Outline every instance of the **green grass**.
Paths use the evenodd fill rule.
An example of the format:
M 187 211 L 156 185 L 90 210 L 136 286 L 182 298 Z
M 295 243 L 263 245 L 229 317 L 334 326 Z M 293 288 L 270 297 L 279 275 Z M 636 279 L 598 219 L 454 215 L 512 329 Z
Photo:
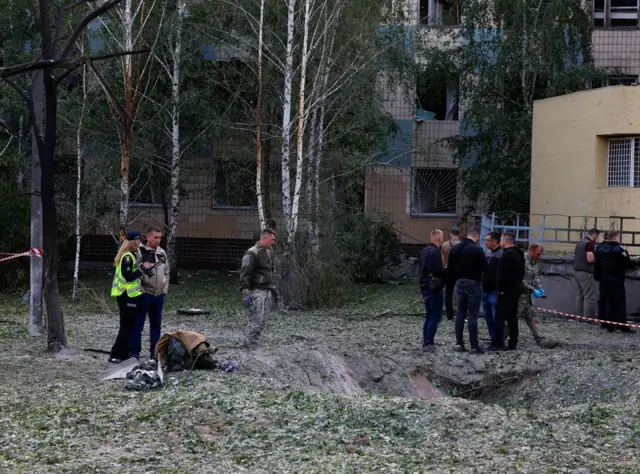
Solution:
M 260 348 L 250 353 L 239 348 L 236 340 L 247 320 L 236 287 L 236 274 L 182 271 L 181 284 L 171 288 L 165 312 L 164 330 L 191 329 L 203 332 L 219 349 L 219 359 L 238 358 L 241 370 L 230 375 L 215 371 L 169 374 L 164 389 L 146 392 L 125 392 L 122 381 L 98 382 L 95 377 L 108 366 L 104 356 L 79 351 L 53 357 L 43 352 L 45 339 L 30 339 L 25 332 L 28 310 L 13 311 L 19 295 L 0 296 L 0 318 L 11 322 L 0 324 L 0 423 L 0 472 L 157 472 L 161 473 L 242 472 L 567 472 L 586 466 L 593 472 L 633 472 L 640 463 L 637 448 L 640 415 L 633 396 L 639 376 L 630 349 L 621 348 L 616 363 L 612 357 L 585 358 L 589 351 L 538 349 L 525 331 L 520 353 L 483 355 L 484 369 L 476 373 L 478 356 L 453 354 L 453 324 L 444 321 L 438 335 L 437 356 L 425 356 L 419 351 L 423 308 L 416 285 L 353 285 L 349 302 L 338 309 L 272 314 Z M 432 400 L 390 395 L 405 390 L 409 374 L 450 371 L 458 377 L 474 380 L 529 364 L 544 366 L 546 370 L 520 392 L 502 395 L 501 406 L 451 397 Z M 109 296 L 110 278 L 105 271 L 83 274 L 82 303 L 72 305 L 68 281 L 61 286 L 70 348 L 109 348 L 118 327 L 115 305 Z M 584 325 L 568 327 L 564 321 L 547 320 L 543 329 L 571 341 L 607 338 L 629 344 L 634 342 Z M 353 397 L 338 392 L 345 387 L 343 376 L 368 381 L 368 390 Z M 211 316 L 178 316 L 175 310 L 181 307 L 206 307 L 215 310 Z

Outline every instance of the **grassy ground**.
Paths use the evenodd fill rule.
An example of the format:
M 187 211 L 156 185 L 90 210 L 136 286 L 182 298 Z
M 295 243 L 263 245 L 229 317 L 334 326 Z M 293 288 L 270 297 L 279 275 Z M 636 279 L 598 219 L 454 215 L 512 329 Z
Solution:
M 220 360 L 238 358 L 242 369 L 237 373 L 195 372 L 170 375 L 165 389 L 147 392 L 124 392 L 122 381 L 97 382 L 97 374 L 109 367 L 105 356 L 81 350 L 88 348 L 109 349 L 118 328 L 115 306 L 106 296 L 111 282 L 108 274 L 84 276 L 83 304 L 64 303 L 70 349 L 54 357 L 43 353 L 44 342 L 26 337 L 26 311 L 13 311 L 19 295 L 0 298 L 0 413 L 0 468 L 4 472 L 152 472 L 167 473 L 242 472 L 571 472 L 584 466 L 594 472 L 639 473 L 640 415 L 636 401 L 640 380 L 636 335 L 609 334 L 593 326 L 554 319 L 543 319 L 546 334 L 563 342 L 562 347 L 552 351 L 538 349 L 523 326 L 521 351 L 481 356 L 453 353 L 453 324 L 444 320 L 438 335 L 438 351 L 434 356 L 420 353 L 421 305 L 414 284 L 354 286 L 352 303 L 337 310 L 272 315 L 261 348 L 246 352 L 237 344 L 246 319 L 235 289 L 235 277 L 203 273 L 181 275 L 185 283 L 171 290 L 165 314 L 164 330 L 187 329 L 203 332 L 219 349 Z M 175 314 L 178 307 L 207 307 L 215 310 L 212 316 L 185 317 Z

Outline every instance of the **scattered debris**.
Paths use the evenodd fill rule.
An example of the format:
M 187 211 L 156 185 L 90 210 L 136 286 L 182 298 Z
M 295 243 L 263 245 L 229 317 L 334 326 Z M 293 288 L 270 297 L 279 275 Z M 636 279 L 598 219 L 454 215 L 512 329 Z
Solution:
M 137 390 L 141 390 L 157 388 L 163 386 L 162 377 L 158 371 L 158 365 L 156 361 L 152 359 L 143 362 L 138 365 L 126 375 L 125 389 Z
M 212 314 L 212 310 L 211 309 L 201 308 L 181 308 L 177 309 L 177 314 L 190 315 L 207 315 Z
M 107 380 L 120 379 L 125 379 L 128 373 L 136 367 L 140 362 L 135 358 L 131 358 L 118 364 L 110 369 L 104 372 L 99 376 L 99 380 L 103 381 Z

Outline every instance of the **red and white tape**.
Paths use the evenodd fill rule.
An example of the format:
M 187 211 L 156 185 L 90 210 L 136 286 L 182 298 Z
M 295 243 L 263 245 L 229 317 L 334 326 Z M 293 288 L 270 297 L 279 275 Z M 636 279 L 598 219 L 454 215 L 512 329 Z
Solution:
M 8 255 L 8 256 L 0 259 L 0 263 L 1 262 L 21 257 L 25 256 L 29 256 L 37 258 L 42 258 L 44 254 L 42 249 L 32 248 L 25 252 L 14 254 L 9 254 L 3 253 L 3 255 Z
M 635 328 L 640 328 L 640 324 L 623 323 L 611 321 L 604 321 L 599 319 L 582 316 L 562 312 L 539 307 L 536 307 L 536 310 L 542 312 L 550 314 L 559 315 L 565 317 L 582 320 L 594 322 L 601 324 L 607 324 Z

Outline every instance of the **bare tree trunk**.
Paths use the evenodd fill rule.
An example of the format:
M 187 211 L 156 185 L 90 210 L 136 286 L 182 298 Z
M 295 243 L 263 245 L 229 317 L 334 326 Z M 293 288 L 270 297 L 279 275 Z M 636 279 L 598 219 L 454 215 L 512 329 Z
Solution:
M 310 238 L 314 232 L 315 219 L 313 214 L 314 206 L 315 188 L 318 184 L 315 180 L 315 175 L 312 171 L 314 167 L 318 129 L 316 128 L 317 116 L 317 108 L 314 108 L 311 114 L 310 123 L 310 130 L 307 157 L 307 187 L 306 206 L 307 228 L 307 232 Z
M 282 156 L 281 163 L 282 185 L 282 197 L 285 226 L 288 233 L 291 226 L 292 215 L 291 202 L 290 147 L 291 131 L 292 83 L 293 75 L 293 53 L 295 10 L 296 0 L 288 0 L 288 6 L 287 29 L 287 41 L 284 77 L 283 112 L 282 131 Z M 287 238 L 292 239 L 290 233 Z
M 34 130 L 32 141 L 31 180 L 31 248 L 43 248 L 43 232 L 41 186 L 41 169 L 38 146 L 38 138 Z M 30 327 L 29 332 L 32 337 L 42 336 L 43 316 L 43 259 L 32 257 L 30 261 Z M 42 71 L 35 71 L 32 76 L 32 97 L 38 129 L 42 128 L 42 94 L 43 84 Z M 39 56 L 41 51 L 36 49 L 35 56 Z
M 80 224 L 81 218 L 81 190 L 83 162 L 82 131 L 86 110 L 87 98 L 87 82 L 86 78 L 87 72 L 87 66 L 83 65 L 83 71 L 82 82 L 83 94 L 81 110 L 76 136 L 77 165 L 76 198 L 75 232 L 76 238 L 76 247 L 74 263 L 73 285 L 72 294 L 72 300 L 75 304 L 78 300 L 79 268 L 80 262 L 81 236 L 81 228 Z
M 133 114 L 133 65 L 131 56 L 126 56 L 123 58 L 124 68 L 124 89 L 125 94 L 124 107 L 127 114 L 124 118 L 124 125 L 122 145 L 121 174 L 120 219 L 120 231 L 122 240 L 128 224 L 129 199 L 130 181 L 130 169 L 133 125 L 131 118 Z M 132 50 L 133 46 L 133 25 L 132 0 L 125 0 L 124 17 L 124 46 L 127 51 Z
M 180 84 L 183 20 L 186 0 L 178 0 L 177 9 L 176 38 L 172 58 L 173 63 L 172 76 L 172 149 L 171 172 L 171 204 L 169 218 L 169 226 L 167 238 L 167 249 L 171 272 L 171 278 L 175 284 L 177 277 L 177 257 L 176 240 L 178 229 L 180 211 L 179 207 L 180 203 L 180 178 L 181 156 L 180 129 Z
M 320 250 L 320 209 L 321 203 L 320 174 L 323 151 L 324 139 L 325 106 L 322 103 L 320 110 L 318 123 L 317 142 L 318 143 L 315 155 L 313 172 L 315 185 L 314 208 L 313 212 L 314 222 L 312 244 L 312 250 L 314 255 L 317 256 Z M 326 90 L 326 81 L 325 79 L 324 90 Z
M 300 197 L 302 185 L 304 157 L 304 141 L 305 119 L 305 92 L 308 56 L 309 27 L 310 21 L 312 0 L 305 0 L 304 33 L 301 57 L 301 79 L 299 96 L 298 119 L 297 157 L 296 166 L 296 176 L 292 207 L 291 212 L 291 225 L 288 233 L 290 242 L 293 242 L 298 226 Z
M 263 89 L 262 79 L 263 59 L 263 36 L 265 0 L 261 0 L 260 9 L 259 37 L 258 40 L 258 89 L 256 109 L 256 148 L 257 156 L 256 179 L 256 190 L 258 211 L 261 228 L 265 228 L 266 224 L 262 184 L 263 180 L 263 162 L 262 149 L 261 126 L 262 93 Z
M 46 115 L 44 141 L 39 141 L 39 153 L 41 169 L 41 187 L 43 222 L 43 243 L 48 324 L 47 348 L 51 352 L 57 352 L 67 345 L 67 341 L 62 308 L 59 295 L 58 274 L 58 261 L 59 255 L 57 215 L 53 177 L 53 166 L 57 136 L 57 85 L 55 81 L 54 70 L 50 68 L 43 68 L 43 77 Z M 54 48 L 50 30 L 46 27 L 42 27 L 42 59 L 46 61 L 54 58 Z M 40 0 L 41 21 L 42 25 L 49 25 L 51 20 L 48 0 Z M 35 128 L 37 123 L 31 123 Z

